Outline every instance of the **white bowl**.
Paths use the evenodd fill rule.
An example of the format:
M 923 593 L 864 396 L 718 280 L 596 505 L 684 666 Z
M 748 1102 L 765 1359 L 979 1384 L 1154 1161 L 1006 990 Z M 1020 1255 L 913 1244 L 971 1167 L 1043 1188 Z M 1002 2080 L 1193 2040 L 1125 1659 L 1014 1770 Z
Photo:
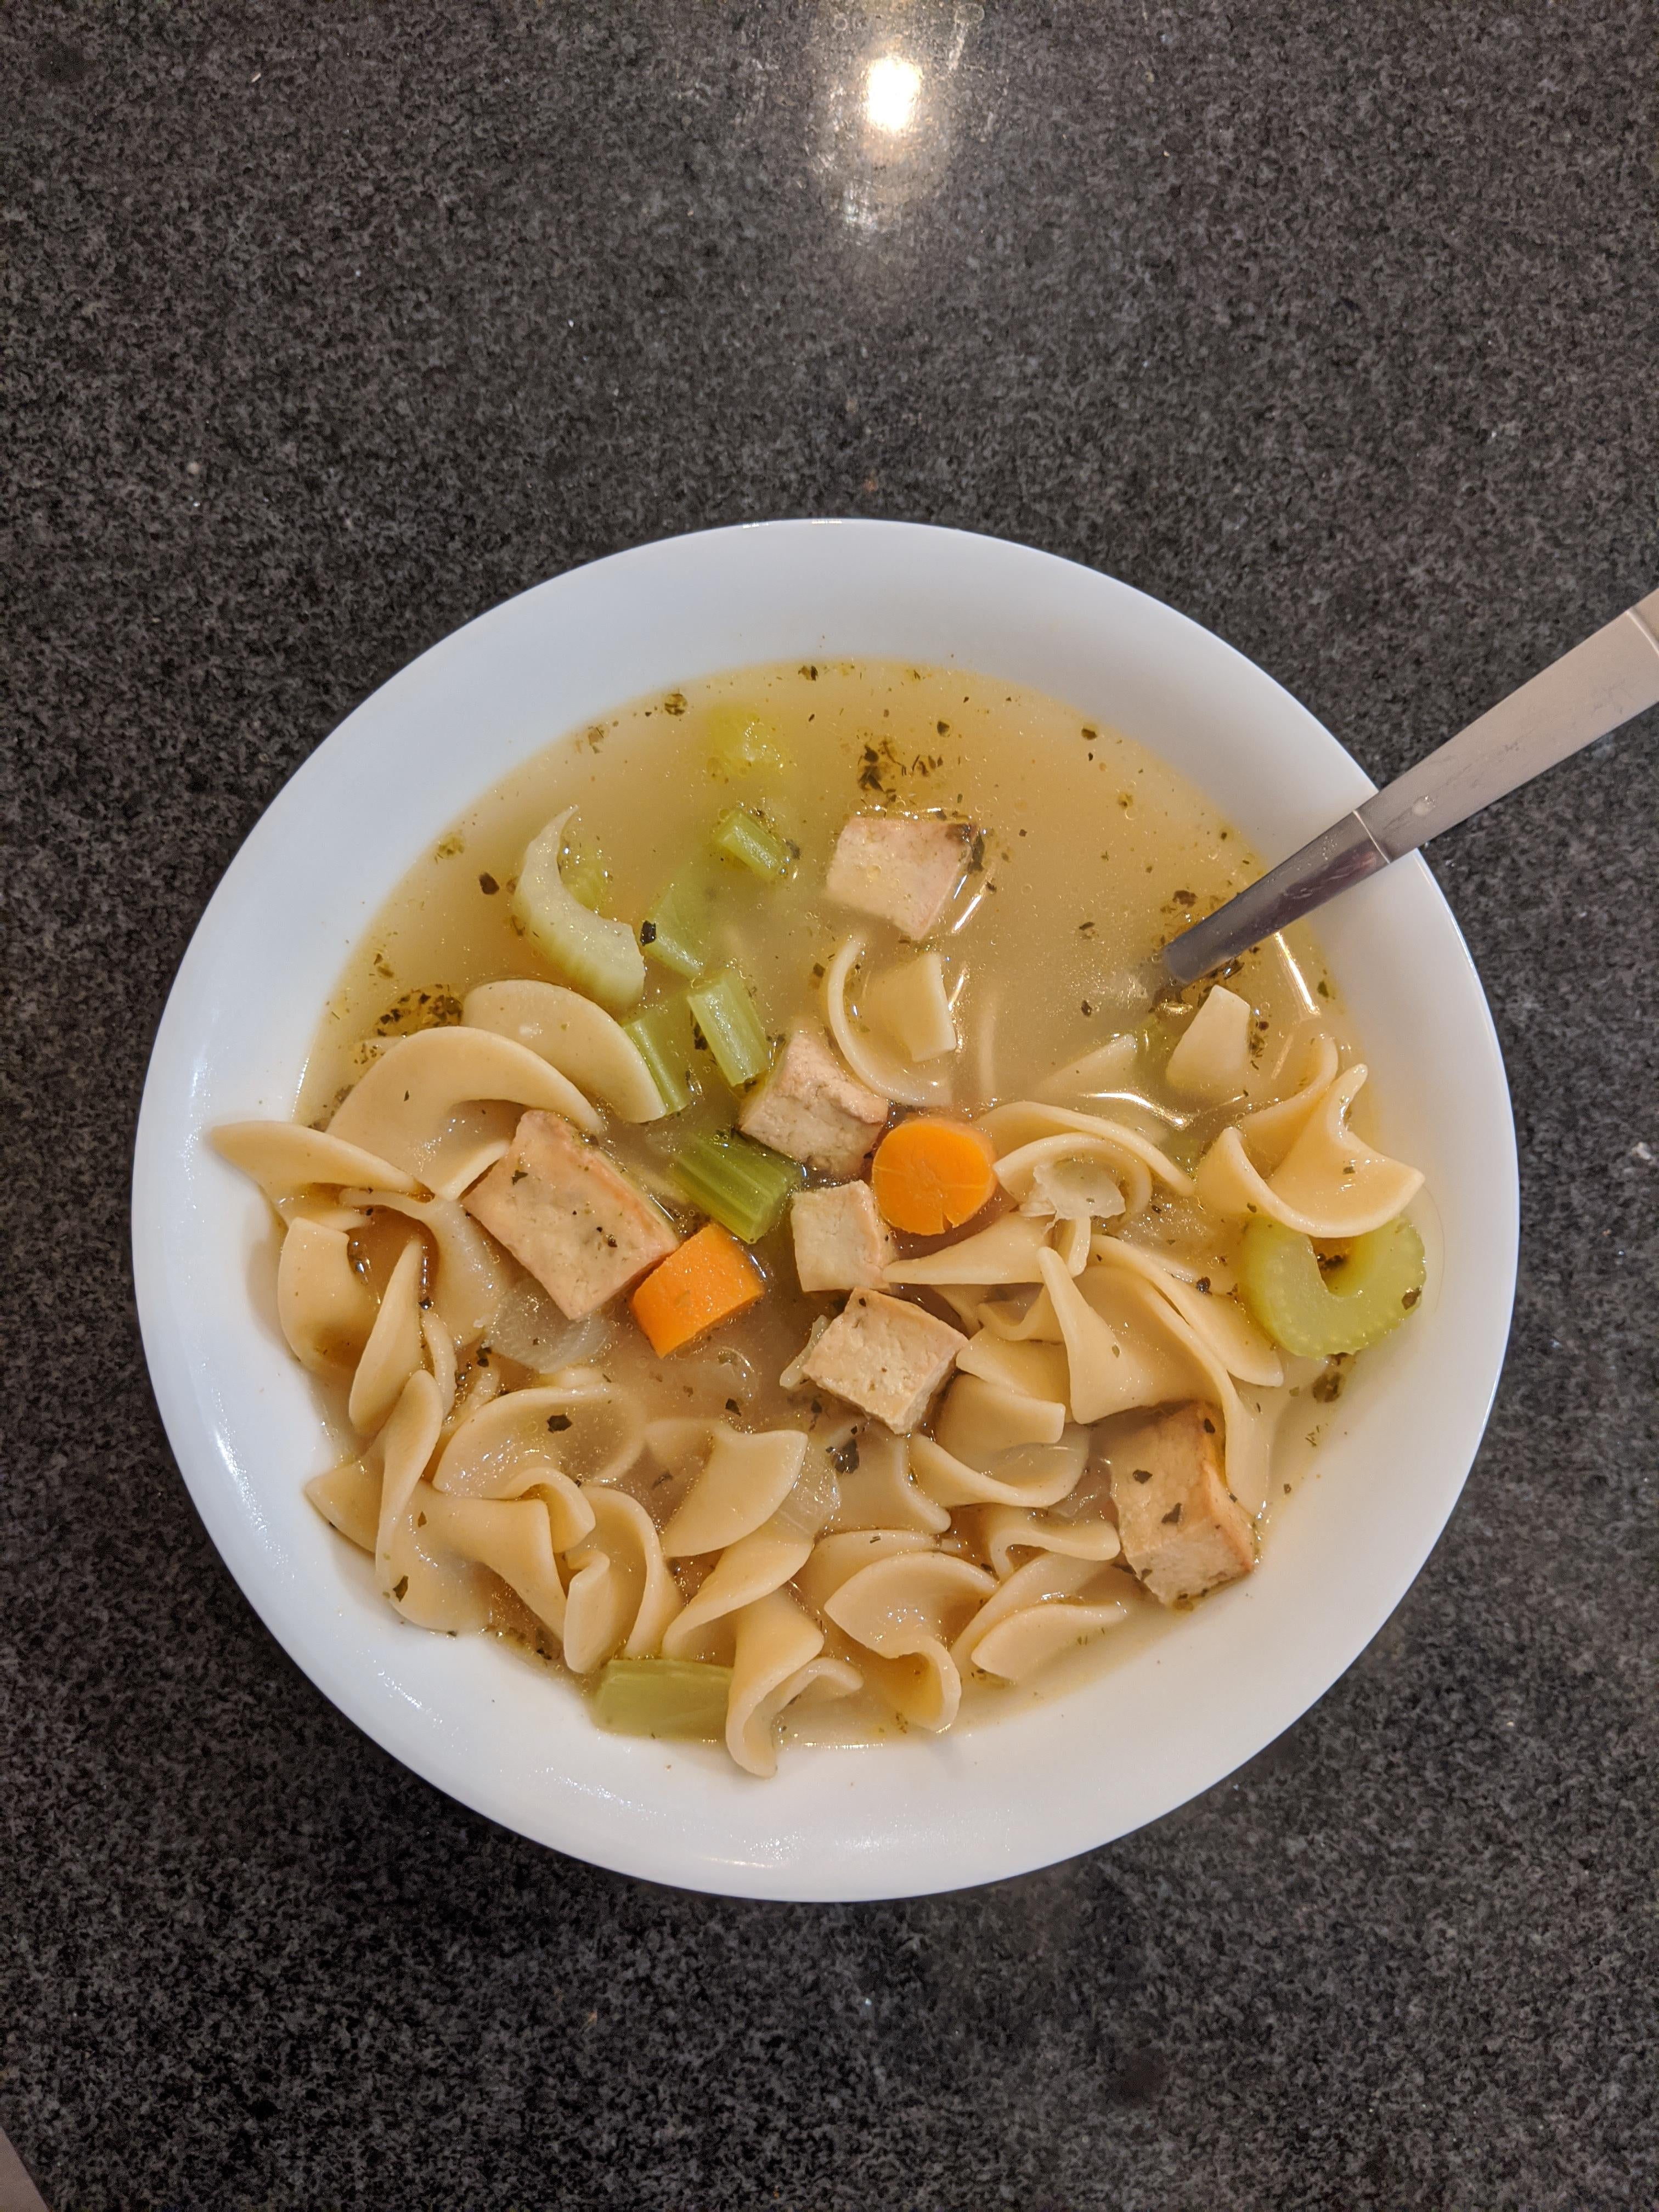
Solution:
M 1502 1359 L 1514 1289 L 1517 1195 L 1512 1127 L 1498 1048 L 1480 985 L 1450 913 L 1420 860 L 1404 861 L 1328 908 L 1318 928 L 1376 1072 L 1387 1145 L 1425 1170 L 1441 1252 L 1420 1318 L 1362 1364 L 1311 1480 L 1274 1528 L 1260 1570 L 1086 1686 L 1001 1723 L 862 1750 L 798 1750 L 767 1784 L 741 1775 L 716 1751 L 623 1740 L 595 1730 L 574 1696 L 491 1639 L 435 1638 L 400 1625 L 301 1494 L 326 1452 L 313 1395 L 273 1326 L 264 1202 L 203 1141 L 221 1120 L 289 1114 L 319 1008 L 362 927 L 417 853 L 514 763 L 637 694 L 750 662 L 878 655 L 988 672 L 1059 696 L 1164 755 L 1275 859 L 1373 790 L 1357 765 L 1294 698 L 1214 635 L 1118 581 L 1018 545 L 935 529 L 854 520 L 775 523 L 684 538 L 624 553 L 535 587 L 440 643 L 355 711 L 277 796 L 224 876 L 184 959 L 155 1045 L 137 1139 L 133 1232 L 138 1308 L 155 1389 L 179 1463 L 213 1541 L 266 1625 L 330 1699 L 394 1756 L 465 1803 L 531 1838 L 596 1863 L 672 1885 L 753 1897 L 846 1900 L 939 1891 L 1012 1875 L 1112 1840 L 1219 1781 L 1294 1721 L 1354 1660 L 1418 1574 L 1460 1491 L 1480 1439 Z

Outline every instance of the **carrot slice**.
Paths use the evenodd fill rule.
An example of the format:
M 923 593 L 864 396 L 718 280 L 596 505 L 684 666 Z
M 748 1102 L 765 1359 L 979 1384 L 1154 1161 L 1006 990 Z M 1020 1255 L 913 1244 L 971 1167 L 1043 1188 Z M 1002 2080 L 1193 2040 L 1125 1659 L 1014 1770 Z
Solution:
M 983 1133 L 968 1122 L 916 1115 L 896 1125 L 878 1146 L 872 1167 L 872 1186 L 879 1212 L 892 1227 L 917 1235 L 939 1235 L 967 1221 L 984 1206 L 994 1190 L 994 1146 Z
M 665 1356 L 757 1303 L 765 1292 L 764 1277 L 741 1245 L 720 1225 L 710 1222 L 683 1243 L 638 1285 L 630 1299 L 631 1310 L 657 1356 Z

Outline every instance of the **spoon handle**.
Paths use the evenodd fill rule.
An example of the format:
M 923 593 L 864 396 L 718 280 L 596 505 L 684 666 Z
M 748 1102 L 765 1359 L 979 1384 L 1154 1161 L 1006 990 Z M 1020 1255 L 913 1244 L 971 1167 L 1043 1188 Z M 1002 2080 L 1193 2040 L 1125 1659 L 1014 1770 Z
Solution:
M 1160 963 L 1171 981 L 1183 987 L 1605 735 L 1659 701 L 1659 591 L 1655 591 L 1556 660 L 1403 775 L 1163 949 Z

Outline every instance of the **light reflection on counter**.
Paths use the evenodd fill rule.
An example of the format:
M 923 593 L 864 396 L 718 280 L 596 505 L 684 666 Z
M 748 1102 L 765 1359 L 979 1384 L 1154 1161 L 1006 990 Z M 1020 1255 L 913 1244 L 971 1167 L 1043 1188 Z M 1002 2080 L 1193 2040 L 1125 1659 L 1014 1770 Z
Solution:
M 846 228 L 855 236 L 870 238 L 893 231 L 907 212 L 938 192 L 946 176 L 960 129 L 958 108 L 966 74 L 960 67 L 984 13 L 977 0 L 956 0 L 954 6 L 923 5 L 873 12 L 846 41 L 846 17 L 835 19 L 812 64 L 823 88 L 815 162 Z
M 896 137 L 908 130 L 913 121 L 922 84 L 922 74 L 916 65 L 898 54 L 882 55 L 870 64 L 866 79 L 865 106 L 866 120 L 873 129 Z

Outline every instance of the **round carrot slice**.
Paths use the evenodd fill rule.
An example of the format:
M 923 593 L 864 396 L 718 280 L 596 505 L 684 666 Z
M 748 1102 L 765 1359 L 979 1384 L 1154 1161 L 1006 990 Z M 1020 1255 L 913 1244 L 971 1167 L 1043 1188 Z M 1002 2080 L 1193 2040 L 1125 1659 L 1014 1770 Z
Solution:
M 878 1210 L 890 1226 L 916 1235 L 937 1235 L 965 1223 L 984 1206 L 994 1190 L 994 1146 L 983 1133 L 968 1122 L 919 1115 L 902 1121 L 885 1136 L 875 1152 L 871 1182 Z

